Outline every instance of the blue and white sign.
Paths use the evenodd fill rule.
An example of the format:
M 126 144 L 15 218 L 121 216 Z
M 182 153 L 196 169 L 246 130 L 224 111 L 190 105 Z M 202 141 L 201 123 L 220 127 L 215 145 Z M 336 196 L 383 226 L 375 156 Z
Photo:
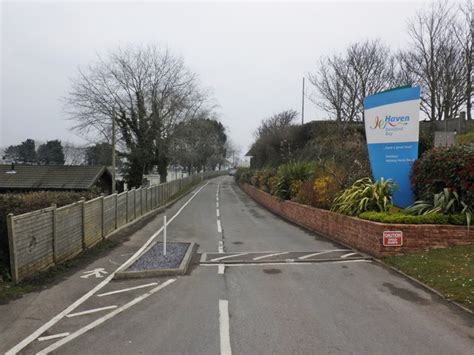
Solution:
M 381 178 L 390 179 L 397 183 L 398 188 L 393 195 L 394 204 L 402 208 L 410 205 L 415 201 L 410 184 L 410 173 L 413 162 L 418 158 L 419 124 L 420 98 L 420 87 L 403 87 L 368 96 L 364 99 L 365 121 L 365 127 L 370 161 L 373 175 L 376 180 Z

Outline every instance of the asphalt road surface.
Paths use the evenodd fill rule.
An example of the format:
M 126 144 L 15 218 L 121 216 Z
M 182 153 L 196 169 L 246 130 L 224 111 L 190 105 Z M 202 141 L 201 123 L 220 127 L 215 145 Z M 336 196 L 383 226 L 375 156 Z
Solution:
M 46 295 L 30 298 L 37 307 L 49 300 L 58 300 L 57 313 L 38 310 L 33 323 L 23 314 L 20 320 L 10 322 L 15 334 L 3 328 L 13 353 L 98 354 L 428 354 L 474 354 L 474 318 L 358 253 L 284 221 L 260 207 L 238 188 L 231 177 L 221 177 L 210 181 L 200 190 L 186 197 L 167 212 L 168 217 L 176 216 L 167 229 L 169 240 L 198 242 L 202 261 L 188 276 L 102 282 L 104 278 L 91 281 L 74 277 L 58 285 Z M 162 215 L 158 215 L 136 238 L 134 252 L 160 225 Z M 73 308 L 65 308 L 75 301 L 72 296 L 88 292 L 87 288 L 97 288 Z M 116 265 L 124 262 L 126 255 L 117 253 Z M 71 291 L 83 281 L 82 290 Z M 21 300 L 8 307 L 21 307 Z M 93 267 L 101 266 L 99 260 Z

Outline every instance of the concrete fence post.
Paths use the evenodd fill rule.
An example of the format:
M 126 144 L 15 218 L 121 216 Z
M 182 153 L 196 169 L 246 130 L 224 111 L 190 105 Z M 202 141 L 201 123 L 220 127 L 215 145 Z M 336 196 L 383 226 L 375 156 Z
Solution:
M 117 228 L 118 222 L 118 193 L 115 193 L 115 217 L 114 230 L 118 229 Z
M 128 194 L 129 196 L 128 190 L 125 190 L 126 194 L 125 192 L 126 199 L 125 197 L 126 200 L 125 205 L 125 224 L 128 223 L 129 214 L 128 209 Z
M 56 257 L 57 251 L 57 204 L 55 203 L 50 207 L 54 208 L 52 210 L 52 237 L 52 244 L 53 258 L 53 262 L 56 266 L 57 259 L 57 255 Z
M 86 225 L 85 218 L 85 201 L 86 201 L 85 197 L 81 197 L 80 201 L 79 201 L 81 205 L 82 213 L 82 250 L 84 250 L 86 249 L 86 245 L 85 241 L 86 237 L 85 232 L 85 223 Z
M 135 220 L 137 218 L 136 207 L 136 189 L 134 189 L 136 188 L 132 189 L 133 193 L 134 203 L 133 202 L 134 210 L 134 216 L 133 220 Z
M 11 213 L 7 215 L 7 224 L 8 234 L 9 246 L 10 264 L 11 274 L 14 284 L 18 283 L 19 279 L 17 263 L 16 262 L 16 257 L 17 253 L 16 250 L 15 237 L 15 233 L 13 219 L 14 215 Z
M 101 239 L 105 239 L 105 222 L 104 224 L 105 219 L 105 215 L 104 200 L 104 193 L 101 193 L 100 197 L 101 207 Z

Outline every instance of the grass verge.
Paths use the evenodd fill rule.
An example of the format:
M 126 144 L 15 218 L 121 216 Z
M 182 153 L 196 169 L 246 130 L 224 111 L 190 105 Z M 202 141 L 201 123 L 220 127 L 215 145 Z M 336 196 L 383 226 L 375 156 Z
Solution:
M 107 239 L 102 241 L 90 249 L 84 251 L 72 259 L 64 262 L 51 268 L 46 271 L 40 273 L 36 276 L 30 279 L 25 280 L 16 285 L 10 281 L 6 281 L 0 282 L 0 304 L 6 304 L 11 300 L 19 298 L 27 293 L 39 291 L 48 288 L 57 283 L 63 280 L 73 273 L 79 268 L 93 261 L 97 258 L 107 253 L 121 243 L 118 240 Z
M 384 262 L 417 279 L 441 293 L 448 299 L 458 303 L 473 311 L 474 311 L 474 245 L 458 246 L 441 249 L 437 249 L 401 256 L 392 256 L 384 258 Z

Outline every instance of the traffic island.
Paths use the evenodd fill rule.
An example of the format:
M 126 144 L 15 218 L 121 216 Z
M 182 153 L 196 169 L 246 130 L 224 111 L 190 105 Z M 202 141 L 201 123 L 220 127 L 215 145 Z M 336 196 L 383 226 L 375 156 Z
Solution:
M 137 258 L 128 268 L 115 274 L 114 279 L 130 279 L 178 275 L 182 275 L 186 274 L 195 249 L 195 243 L 169 242 L 166 246 L 166 254 L 165 256 L 162 242 L 153 245 L 140 255 Z

